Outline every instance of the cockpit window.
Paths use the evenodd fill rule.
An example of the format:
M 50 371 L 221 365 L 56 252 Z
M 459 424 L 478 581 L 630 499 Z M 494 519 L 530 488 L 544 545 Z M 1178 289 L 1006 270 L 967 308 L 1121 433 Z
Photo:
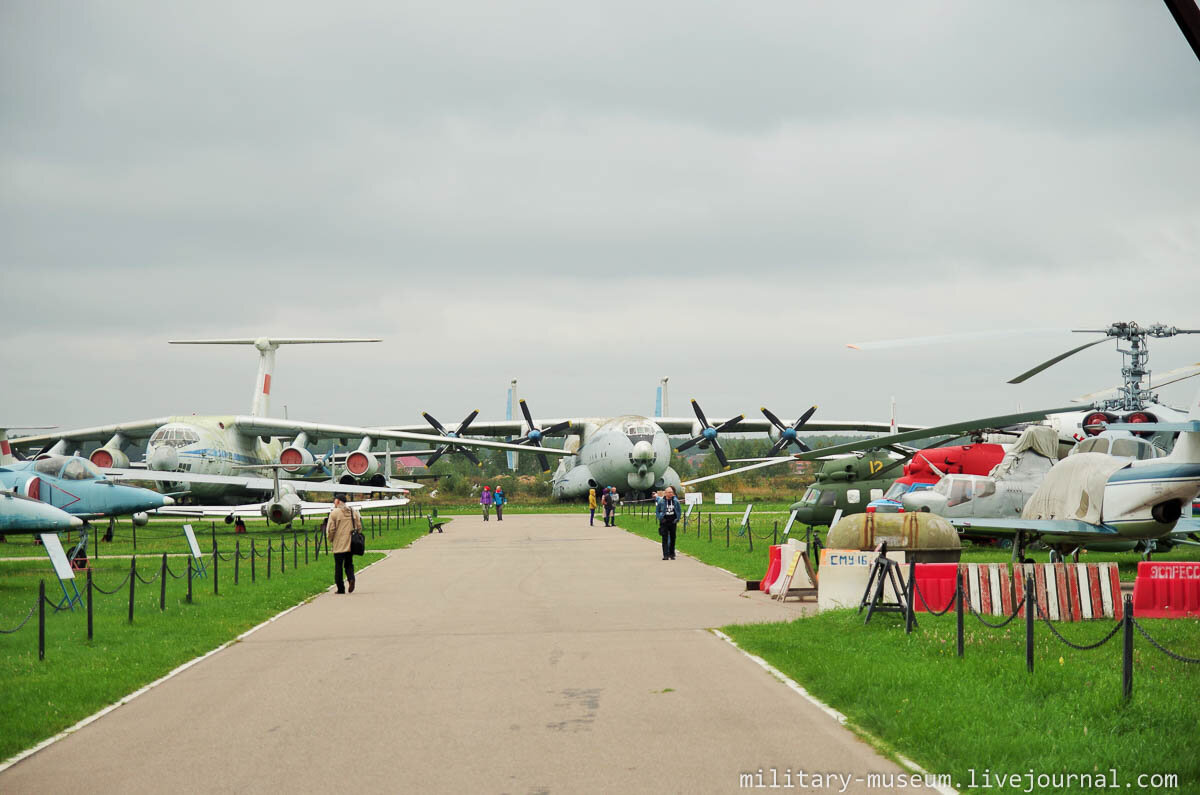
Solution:
M 631 442 L 635 444 L 641 441 L 645 441 L 653 443 L 654 433 L 652 426 L 637 424 L 626 425 L 626 433 Z
M 894 500 L 898 501 L 900 497 L 907 493 L 909 485 L 898 482 L 893 484 L 884 495 L 884 499 Z
M 823 506 L 832 506 L 836 504 L 837 492 L 833 490 L 827 490 L 820 493 L 820 497 L 818 501 L 818 505 Z
M 34 465 L 35 470 L 41 474 L 57 477 L 64 464 L 65 458 L 62 456 L 53 456 L 36 461 Z
M 816 502 L 820 494 L 819 490 L 812 487 L 809 487 L 804 494 L 800 501 L 801 502 L 807 504 L 812 504 Z
M 150 447 L 162 445 L 174 447 L 183 447 L 200 441 L 199 436 L 195 430 L 186 425 L 169 424 L 161 427 L 150 437 L 149 443 Z
M 63 469 L 60 478 L 67 480 L 89 480 L 102 477 L 101 473 L 89 462 L 81 458 L 70 458 Z

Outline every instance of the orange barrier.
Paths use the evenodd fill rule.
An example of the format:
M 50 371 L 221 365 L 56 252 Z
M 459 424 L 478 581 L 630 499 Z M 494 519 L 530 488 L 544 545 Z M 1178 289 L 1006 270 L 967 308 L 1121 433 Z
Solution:
M 759 591 L 768 591 L 772 584 L 776 581 L 780 574 L 781 568 L 781 545 L 772 545 L 769 549 L 769 559 L 767 572 L 760 582 Z
M 1023 599 L 1026 578 L 1032 578 L 1037 601 L 1041 608 L 1039 615 L 1053 620 L 1074 621 L 1108 618 L 1122 619 L 1123 613 L 1118 567 L 1116 563 L 1054 564 L 1025 564 L 1015 568 L 1014 581 L 1017 600 Z M 1024 615 L 1024 607 L 1019 614 Z
M 1200 562 L 1162 562 L 1144 561 L 1139 563 L 1134 588 L 1133 602 L 1134 614 L 1139 617 L 1168 618 L 1178 618 L 1190 616 L 1200 616 Z

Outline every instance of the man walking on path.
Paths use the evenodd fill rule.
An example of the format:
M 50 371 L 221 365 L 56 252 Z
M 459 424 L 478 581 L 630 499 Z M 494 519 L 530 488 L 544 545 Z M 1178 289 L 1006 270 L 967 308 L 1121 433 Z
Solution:
M 662 497 L 656 501 L 656 517 L 659 522 L 659 532 L 662 537 L 662 546 L 663 560 L 675 560 L 676 524 L 681 512 L 679 502 L 675 495 L 673 487 L 668 486 Z
M 493 496 L 489 486 L 485 485 L 484 484 L 480 499 L 480 502 L 484 521 L 489 521 L 490 512 L 493 501 Z
M 498 486 L 494 492 L 493 501 L 497 516 L 498 521 L 502 521 L 503 517 L 503 507 L 507 502 L 507 498 L 501 486 Z
M 355 577 L 352 559 L 351 544 L 351 535 L 355 528 L 355 515 L 345 503 L 345 495 L 337 494 L 334 498 L 334 509 L 330 512 L 326 525 L 326 534 L 334 561 L 336 594 L 346 594 L 343 578 L 343 570 L 348 581 L 348 588 L 351 593 L 355 590 Z

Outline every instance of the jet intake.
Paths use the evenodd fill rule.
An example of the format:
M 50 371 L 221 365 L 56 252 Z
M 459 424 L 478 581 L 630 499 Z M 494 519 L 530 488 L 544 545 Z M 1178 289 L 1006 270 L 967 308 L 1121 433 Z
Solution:
M 285 472 L 295 473 L 301 470 L 307 470 L 312 468 L 314 460 L 313 455 L 307 448 L 294 444 L 283 449 L 278 460 Z
M 360 450 L 356 450 L 347 457 L 345 465 L 346 471 L 361 481 L 366 481 L 370 479 L 380 471 L 379 460 L 371 453 Z
M 89 459 L 94 465 L 102 469 L 116 468 L 121 469 L 129 468 L 130 464 L 128 456 L 121 449 L 105 446 L 92 451 Z

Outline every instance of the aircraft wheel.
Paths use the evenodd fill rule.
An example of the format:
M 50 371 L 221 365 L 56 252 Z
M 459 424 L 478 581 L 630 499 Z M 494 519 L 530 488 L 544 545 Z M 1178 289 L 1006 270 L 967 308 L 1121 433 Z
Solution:
M 997 545 L 1002 549 L 1011 549 L 1012 545 L 1012 539 L 1001 539 Z
M 1049 559 L 1051 563 L 1059 563 L 1063 562 L 1063 556 L 1061 552 L 1056 548 L 1052 548 L 1050 551 Z

